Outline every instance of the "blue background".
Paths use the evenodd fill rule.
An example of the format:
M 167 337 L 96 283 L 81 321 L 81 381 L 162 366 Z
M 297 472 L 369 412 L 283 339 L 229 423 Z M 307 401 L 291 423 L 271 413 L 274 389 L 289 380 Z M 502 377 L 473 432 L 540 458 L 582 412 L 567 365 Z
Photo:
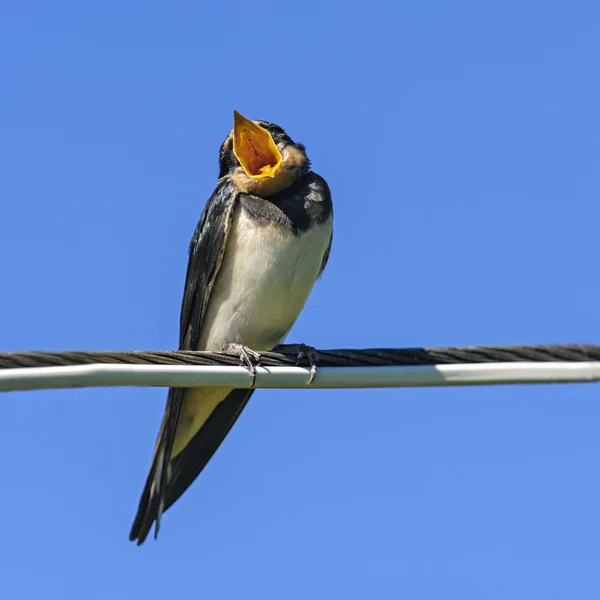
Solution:
M 322 348 L 389 346 L 599 342 L 598 234 L 600 186 L 600 4 L 591 1 L 325 2 L 51 2 L 5 0 L 0 7 L 0 349 L 175 349 L 188 241 L 217 177 L 217 149 L 232 125 L 232 111 L 278 123 L 308 148 L 315 170 L 327 178 L 335 196 L 335 237 L 330 263 L 289 338 Z M 600 401 L 596 385 L 403 390 L 259 391 L 203 475 L 165 518 L 159 539 L 138 548 L 127 540 L 166 398 L 164 389 L 116 388 L 3 394 L 0 400 L 0 561 L 2 598 L 380 598 L 438 599 L 600 598 Z

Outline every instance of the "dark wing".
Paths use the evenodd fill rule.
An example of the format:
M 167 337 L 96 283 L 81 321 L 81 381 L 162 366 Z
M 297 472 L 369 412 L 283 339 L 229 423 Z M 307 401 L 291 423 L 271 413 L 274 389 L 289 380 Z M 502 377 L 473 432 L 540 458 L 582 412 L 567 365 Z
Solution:
M 312 201 L 311 211 L 318 222 L 329 218 L 333 218 L 333 206 L 331 192 L 327 183 L 321 176 L 311 172 L 313 179 L 310 186 L 310 192 L 307 196 L 307 200 Z M 330 240 L 324 255 L 320 271 L 318 277 L 321 277 L 329 259 L 333 238 L 333 229 Z
M 318 277 L 321 277 L 326 266 L 329 258 L 332 245 L 333 233 L 333 231 L 330 239 L 329 244 L 323 258 L 322 264 L 320 269 Z
M 187 448 L 179 454 L 173 462 L 169 464 L 178 420 L 185 392 L 185 388 L 170 388 L 166 408 L 159 432 L 150 468 L 130 535 L 130 541 L 138 540 L 138 545 L 144 541 L 155 520 L 157 524 L 155 536 L 158 532 L 161 513 L 177 499 L 201 471 L 227 433 L 251 394 L 250 390 L 235 390 L 217 408 L 190 442 L 189 450 L 194 452 L 192 462 Z M 190 243 L 188 266 L 181 311 L 179 348 L 185 350 L 196 349 L 202 330 L 202 324 L 213 285 L 221 264 L 237 198 L 237 191 L 228 179 L 222 179 L 207 202 Z

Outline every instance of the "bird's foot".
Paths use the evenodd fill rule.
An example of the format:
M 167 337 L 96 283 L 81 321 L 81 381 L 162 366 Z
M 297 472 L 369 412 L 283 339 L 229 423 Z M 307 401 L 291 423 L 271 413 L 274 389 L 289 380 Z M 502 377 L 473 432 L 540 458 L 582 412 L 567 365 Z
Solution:
M 318 355 L 316 348 L 300 343 L 302 344 L 284 344 L 279 346 L 278 349 L 297 352 L 298 361 L 305 357 L 308 359 L 310 367 L 310 372 L 308 384 L 309 385 L 313 383 L 317 370 Z
M 223 346 L 222 351 L 236 353 L 239 357 L 241 366 L 246 366 L 250 372 L 251 380 L 251 387 L 254 387 L 256 376 L 256 367 L 260 362 L 261 358 L 261 354 L 244 345 L 233 343 L 228 343 Z

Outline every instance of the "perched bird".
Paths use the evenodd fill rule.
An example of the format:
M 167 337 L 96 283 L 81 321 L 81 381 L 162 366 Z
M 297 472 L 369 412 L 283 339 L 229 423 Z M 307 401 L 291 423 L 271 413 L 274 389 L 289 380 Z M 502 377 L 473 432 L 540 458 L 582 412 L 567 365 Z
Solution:
M 331 195 L 326 181 L 311 170 L 304 146 L 293 141 L 280 126 L 267 122 L 247 119 L 234 111 L 234 127 L 221 146 L 219 160 L 220 170 L 216 188 L 205 206 L 190 243 L 188 265 L 181 311 L 179 348 L 183 350 L 233 350 L 250 365 L 259 358 L 259 351 L 267 351 L 282 343 L 299 315 L 316 281 L 327 263 L 332 240 L 333 216 Z M 178 499 L 204 468 L 235 422 L 254 389 L 206 388 L 171 388 L 144 489 L 130 534 L 130 540 L 143 543 L 154 523 L 157 537 L 162 513 Z

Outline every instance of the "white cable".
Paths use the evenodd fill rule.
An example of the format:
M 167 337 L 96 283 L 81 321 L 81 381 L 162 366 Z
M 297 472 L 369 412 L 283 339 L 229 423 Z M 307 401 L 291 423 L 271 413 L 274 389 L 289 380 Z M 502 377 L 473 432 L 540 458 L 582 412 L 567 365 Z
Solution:
M 309 369 L 304 367 L 257 367 L 255 388 L 351 388 L 418 387 L 543 383 L 589 382 L 600 381 L 600 362 L 510 362 L 506 363 L 478 363 L 423 366 L 339 367 L 319 367 L 314 382 L 308 386 Z M 127 386 L 196 387 L 209 386 L 239 388 L 251 388 L 251 378 L 246 367 L 218 366 L 192 366 L 93 364 L 87 365 L 24 368 L 0 370 L 0 391 L 80 387 Z

